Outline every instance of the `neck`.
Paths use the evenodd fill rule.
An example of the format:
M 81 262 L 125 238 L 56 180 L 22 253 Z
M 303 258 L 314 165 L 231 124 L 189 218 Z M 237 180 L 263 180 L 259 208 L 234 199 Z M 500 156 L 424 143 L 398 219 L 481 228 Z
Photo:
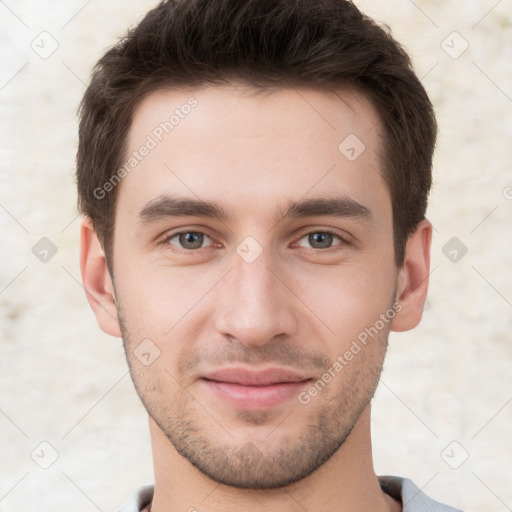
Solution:
M 295 512 L 327 510 L 335 510 L 339 512 L 361 512 L 371 510 L 375 512 L 396 512 L 401 510 L 401 506 L 381 490 L 378 480 L 373 469 L 370 432 L 370 408 L 366 407 L 348 438 L 334 455 L 312 474 L 290 485 L 276 489 L 262 490 L 241 489 L 227 486 L 214 481 L 202 473 L 176 451 L 172 444 L 153 420 L 149 418 L 153 455 L 155 479 L 155 490 L 151 512 L 197 511 L 206 512 L 233 512 L 241 510 L 248 512 L 258 512 L 262 510 L 285 512 Z

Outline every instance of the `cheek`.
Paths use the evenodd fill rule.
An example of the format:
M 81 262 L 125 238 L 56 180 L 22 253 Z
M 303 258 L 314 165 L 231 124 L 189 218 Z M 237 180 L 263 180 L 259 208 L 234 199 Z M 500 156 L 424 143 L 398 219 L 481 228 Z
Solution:
M 170 389 L 179 394 L 179 383 L 184 383 L 189 376 L 183 369 L 193 358 L 198 349 L 198 340 L 207 338 L 203 331 L 211 331 L 214 327 L 211 319 L 218 303 L 215 297 L 220 291 L 214 287 L 219 280 L 217 273 L 212 271 L 206 272 L 198 266 L 194 269 L 162 268 L 150 268 L 141 263 L 131 268 L 146 270 L 138 273 L 132 271 L 125 274 L 125 278 L 119 286 L 119 294 L 123 308 L 126 332 L 123 338 L 127 353 L 132 362 L 132 368 L 138 372 L 133 381 L 140 382 L 139 387 L 154 393 L 168 393 Z M 159 355 L 149 367 L 142 367 L 136 356 L 141 340 L 148 340 L 155 344 L 155 349 L 149 344 L 149 352 Z
M 144 332 L 148 335 L 152 334 L 161 338 L 190 311 L 199 305 L 198 301 L 207 294 L 218 277 L 205 272 L 198 266 L 188 269 L 154 266 L 143 260 L 139 261 L 134 257 L 131 262 L 124 262 L 119 264 L 119 276 L 123 275 L 116 287 L 125 307 L 127 324 L 131 327 L 137 329 L 139 333 Z
M 342 340 L 349 341 L 367 327 L 374 324 L 381 314 L 387 311 L 393 299 L 394 285 L 392 270 L 386 273 L 376 267 L 357 265 L 352 265 L 344 267 L 331 268 L 327 267 L 316 272 L 303 275 L 301 280 L 298 294 L 302 300 L 323 322 L 336 340 Z
M 285 301 L 283 307 L 292 309 L 298 319 L 299 339 L 314 335 L 320 345 L 323 340 L 335 339 L 334 344 L 347 343 L 364 329 L 375 322 L 390 306 L 394 289 L 392 255 L 388 257 L 366 254 L 335 264 L 316 264 L 297 260 L 291 264 L 279 265 L 279 274 L 289 291 L 269 287 L 268 293 L 280 293 L 278 301 Z M 208 323 L 212 316 L 222 306 L 233 307 L 225 302 L 224 297 L 237 297 L 235 288 L 241 285 L 230 278 L 222 279 L 231 266 L 221 262 L 178 267 L 159 262 L 149 261 L 147 257 L 134 255 L 132 250 L 132 257 L 128 259 L 120 257 L 116 260 L 116 269 L 121 277 L 116 287 L 125 309 L 125 320 L 134 339 L 152 338 L 161 345 L 177 337 L 182 338 L 186 329 L 189 338 L 203 329 L 211 328 Z M 319 350 L 332 351 L 325 346 Z M 227 286 L 236 287 L 231 290 Z

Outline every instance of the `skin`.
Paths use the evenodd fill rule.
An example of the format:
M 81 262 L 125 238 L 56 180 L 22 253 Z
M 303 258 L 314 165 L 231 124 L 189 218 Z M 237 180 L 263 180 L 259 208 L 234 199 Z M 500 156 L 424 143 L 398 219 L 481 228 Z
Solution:
M 155 472 L 154 512 L 196 509 L 203 511 L 368 511 L 402 510 L 400 505 L 381 490 L 371 462 L 370 403 L 382 369 L 389 330 L 402 331 L 415 327 L 421 319 L 428 283 L 431 224 L 424 219 L 407 242 L 405 262 L 400 269 L 394 264 L 391 197 L 383 178 L 378 115 L 363 95 L 347 90 L 333 93 L 309 89 L 291 89 L 256 95 L 238 85 L 155 92 L 138 105 L 129 134 L 128 154 L 140 147 L 155 127 L 193 96 L 199 104 L 118 184 L 112 281 L 102 248 L 89 219 L 83 219 L 81 231 L 81 272 L 87 296 L 101 329 L 114 336 L 122 336 L 133 382 L 148 412 Z M 294 397 L 264 410 L 247 410 L 222 401 L 205 386 L 201 376 L 208 371 L 236 364 L 258 369 L 276 366 L 292 369 L 317 382 L 365 328 L 372 326 L 395 303 L 394 316 L 306 405 Z M 165 194 L 217 202 L 233 215 L 223 220 L 201 216 L 163 217 L 149 223 L 141 222 L 140 213 L 146 206 Z M 347 197 L 369 210 L 370 217 L 321 215 L 287 219 L 281 216 L 289 200 Z M 365 143 L 365 150 L 352 162 L 337 147 L 351 133 Z M 147 366 L 135 356 L 140 343 L 149 339 L 160 355 Z M 250 235 L 262 251 L 250 264 L 236 249 Z M 210 234 L 194 244 L 176 236 L 176 231 L 205 232 Z M 308 234 L 325 233 L 326 228 L 338 234 L 320 244 Z

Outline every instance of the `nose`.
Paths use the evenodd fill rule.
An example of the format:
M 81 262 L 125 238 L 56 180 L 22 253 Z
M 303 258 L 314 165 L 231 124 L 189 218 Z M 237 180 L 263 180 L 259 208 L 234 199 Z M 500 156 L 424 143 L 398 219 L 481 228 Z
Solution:
M 215 314 L 216 318 L 215 325 L 218 332 L 226 338 L 235 339 L 248 346 L 262 346 L 279 336 L 284 338 L 292 336 L 297 328 L 297 313 L 295 309 L 299 302 L 290 288 L 284 271 L 267 255 L 268 251 L 264 251 L 256 260 L 249 263 L 235 253 L 233 259 L 234 267 L 225 277 L 218 291 L 219 295 Z

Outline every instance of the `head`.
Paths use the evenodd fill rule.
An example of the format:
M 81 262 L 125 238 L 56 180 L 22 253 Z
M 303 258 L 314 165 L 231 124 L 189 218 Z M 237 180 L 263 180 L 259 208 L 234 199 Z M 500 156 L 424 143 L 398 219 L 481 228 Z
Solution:
M 228 485 L 257 488 L 277 487 L 306 477 L 337 452 L 370 404 L 382 368 L 389 330 L 408 330 L 419 323 L 427 289 L 431 228 L 425 217 L 436 129 L 432 106 L 404 51 L 387 30 L 360 13 L 351 2 L 338 0 L 294 1 L 187 0 L 162 2 L 98 62 L 81 106 L 77 174 L 79 206 L 85 218 L 82 230 L 82 273 L 87 294 L 102 329 L 122 338 L 134 383 L 151 418 L 175 449 L 206 475 Z M 303 384 L 293 387 L 293 395 L 271 406 L 229 401 L 207 379 L 216 369 L 236 367 L 248 370 L 284 367 L 303 377 Z

